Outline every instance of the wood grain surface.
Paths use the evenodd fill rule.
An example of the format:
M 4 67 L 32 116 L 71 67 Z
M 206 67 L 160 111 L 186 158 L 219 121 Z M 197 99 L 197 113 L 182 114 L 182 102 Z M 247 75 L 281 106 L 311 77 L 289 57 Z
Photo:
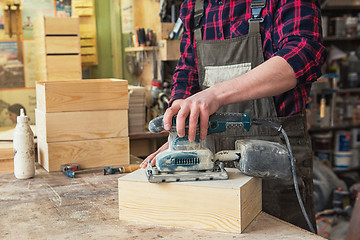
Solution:
M 128 137 L 128 114 L 127 110 L 116 110 L 94 111 L 65 112 L 47 113 L 40 110 L 36 109 L 36 115 L 37 135 L 39 139 L 48 143 L 53 142 L 98 139 L 107 138 Z
M 261 180 L 249 177 L 242 174 L 237 170 L 229 169 L 229 180 L 220 181 L 178 182 L 174 183 L 154 184 L 148 182 L 145 176 L 145 171 L 141 169 L 119 179 L 119 197 L 120 219 L 133 221 L 199 229 L 206 230 L 230 232 L 242 232 L 261 210 Z M 246 185 L 247 189 L 243 189 Z
M 76 111 L 101 110 L 128 109 L 128 96 L 127 81 L 125 80 L 111 79 L 99 79 L 95 80 L 78 80 L 68 81 L 46 82 L 39 82 L 36 84 L 37 108 L 44 112 L 61 112 Z

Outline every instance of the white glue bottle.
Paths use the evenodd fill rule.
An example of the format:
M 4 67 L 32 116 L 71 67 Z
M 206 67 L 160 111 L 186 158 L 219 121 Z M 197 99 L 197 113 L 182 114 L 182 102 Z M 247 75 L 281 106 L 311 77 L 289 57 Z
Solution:
M 17 117 L 17 124 L 14 131 L 13 141 L 14 157 L 14 173 L 16 178 L 21 179 L 25 179 L 30 178 L 35 176 L 35 160 L 34 139 L 34 135 L 31 129 L 28 121 L 28 117 L 24 113 L 24 109 L 20 109 L 20 116 Z

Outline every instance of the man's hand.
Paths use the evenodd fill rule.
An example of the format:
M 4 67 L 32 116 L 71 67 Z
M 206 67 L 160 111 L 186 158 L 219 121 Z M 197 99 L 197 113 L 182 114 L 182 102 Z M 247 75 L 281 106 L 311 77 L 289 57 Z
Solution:
M 185 99 L 179 99 L 174 101 L 171 107 L 167 109 L 164 115 L 163 121 L 165 130 L 170 130 L 173 116 L 177 115 L 176 123 L 176 127 L 177 133 L 179 137 L 185 137 L 185 122 L 188 117 L 189 121 L 188 135 L 189 141 L 194 141 L 196 133 L 196 128 L 199 121 L 200 127 L 200 139 L 203 140 L 206 138 L 207 134 L 208 124 L 209 120 L 209 116 L 214 113 L 220 108 L 221 104 L 214 95 L 211 88 L 209 88 L 189 97 Z

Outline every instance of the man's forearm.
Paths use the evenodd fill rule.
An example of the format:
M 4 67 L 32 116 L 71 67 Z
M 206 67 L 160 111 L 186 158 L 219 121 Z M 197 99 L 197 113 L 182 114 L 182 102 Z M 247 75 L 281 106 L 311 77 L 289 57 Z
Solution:
M 212 92 L 214 97 L 216 97 L 221 106 L 244 101 L 266 97 L 276 96 L 289 90 L 296 86 L 296 81 L 295 74 L 292 68 L 282 57 L 277 56 L 270 59 L 243 75 L 225 82 L 215 85 L 207 90 Z

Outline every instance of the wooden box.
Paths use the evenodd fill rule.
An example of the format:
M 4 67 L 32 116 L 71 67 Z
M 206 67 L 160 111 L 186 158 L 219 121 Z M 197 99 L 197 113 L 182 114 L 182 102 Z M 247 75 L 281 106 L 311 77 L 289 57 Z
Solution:
M 67 112 L 62 112 L 46 113 L 36 108 L 36 115 L 37 137 L 43 141 L 50 143 L 51 142 L 83 140 L 106 138 L 124 137 L 128 137 L 128 112 L 126 109 L 122 110 L 89 111 Z
M 36 69 L 36 77 L 37 81 L 50 81 L 80 79 L 82 78 L 81 57 L 80 53 L 79 18 L 45 18 L 43 15 L 34 20 L 35 51 Z
M 76 54 L 80 53 L 80 40 L 78 36 L 46 36 L 45 39 L 46 50 L 46 54 Z
M 34 35 L 37 36 L 51 36 L 68 35 L 68 36 L 72 35 L 74 36 L 79 35 L 79 19 L 77 18 L 56 18 L 40 16 L 41 17 L 37 17 L 34 21 Z
M 0 144 L 0 173 L 10 173 L 14 172 L 14 154 L 13 147 L 12 143 L 2 143 L 4 144 Z
M 36 86 L 37 106 L 38 109 L 44 112 L 58 112 L 77 111 L 100 110 L 128 109 L 128 91 L 127 87 L 128 85 L 126 80 L 110 79 L 95 79 L 93 80 L 76 80 L 68 82 L 67 81 L 61 82 L 37 82 Z
M 130 163 L 129 156 L 129 137 L 123 137 L 121 138 L 112 138 L 91 140 L 75 141 L 71 141 L 47 143 L 38 138 L 38 159 L 40 164 L 48 171 L 60 171 L 61 164 L 74 163 L 79 163 L 82 169 L 118 165 L 125 165 Z
M 228 169 L 229 175 L 229 180 L 190 182 L 162 183 L 156 184 L 148 182 L 145 175 L 145 170 L 141 169 L 119 179 L 118 187 L 119 189 L 119 211 L 120 220 L 124 220 L 157 224 L 199 229 L 240 233 L 246 228 L 260 211 L 262 207 L 261 190 L 261 179 L 254 178 L 243 175 L 237 169 Z
M 44 30 L 45 35 L 79 35 L 79 19 L 77 18 L 58 18 L 42 17 L 43 20 Z
M 161 40 L 160 43 L 159 52 L 160 58 L 162 61 L 166 61 L 179 60 L 180 56 L 180 40 Z
M 162 40 L 168 40 L 169 38 L 169 36 L 173 29 L 175 25 L 175 23 L 166 22 L 162 22 L 160 25 L 160 28 L 158 33 L 157 34 L 157 38 L 159 41 Z

